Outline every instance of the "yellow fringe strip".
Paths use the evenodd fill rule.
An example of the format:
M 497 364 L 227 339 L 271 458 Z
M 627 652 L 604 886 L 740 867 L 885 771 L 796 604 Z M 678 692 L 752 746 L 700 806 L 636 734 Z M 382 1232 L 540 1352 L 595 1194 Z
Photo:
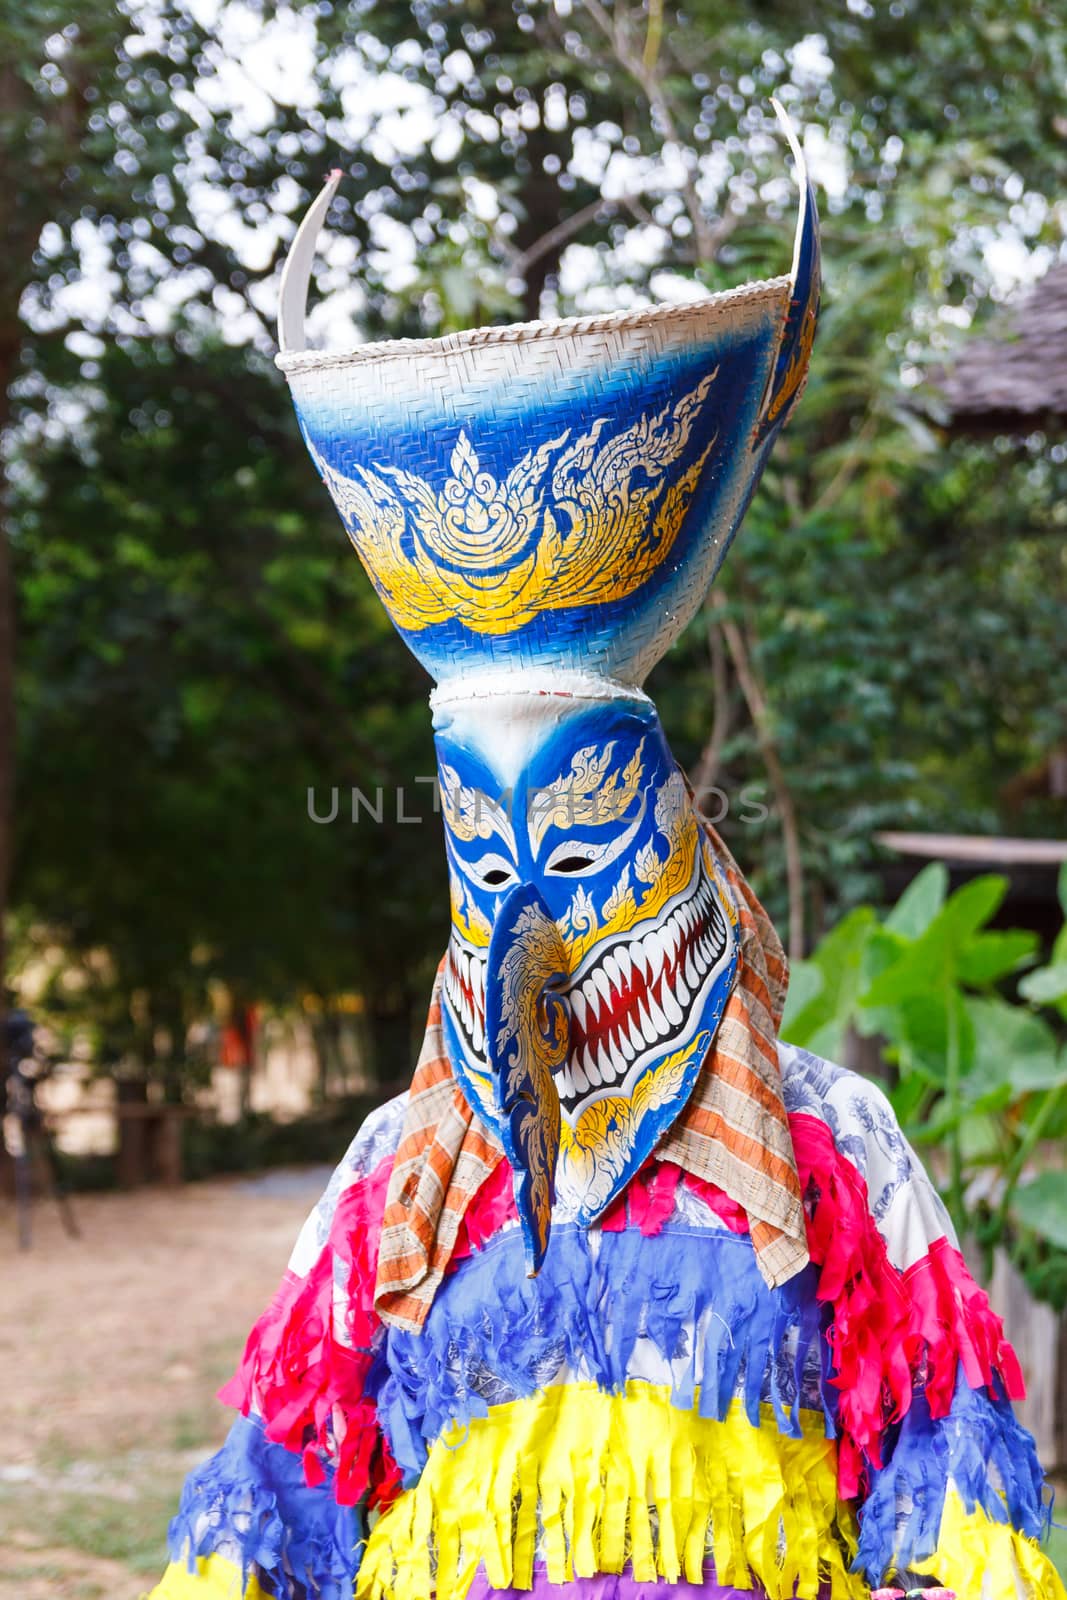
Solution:
M 1019 1533 L 1010 1524 L 994 1522 L 980 1508 L 968 1513 L 957 1491 L 950 1485 L 946 1497 L 935 1555 L 914 1567 L 915 1572 L 935 1576 L 942 1585 L 956 1592 L 960 1600 L 980 1593 L 983 1600 L 1067 1600 L 1067 1593 L 1051 1562 L 1035 1541 Z
M 184 1562 L 172 1563 L 168 1566 L 161 1581 L 145 1600 L 270 1600 L 254 1576 L 250 1577 L 247 1588 L 242 1587 L 240 1567 L 217 1555 L 197 1559 L 195 1573 Z
M 789 1600 L 829 1582 L 833 1600 L 864 1600 L 870 1591 L 849 1568 L 856 1549 L 851 1513 L 837 1501 L 835 1445 L 825 1437 L 821 1418 L 805 1417 L 800 1440 L 780 1436 L 768 1407 L 763 1428 L 753 1428 L 738 1405 L 720 1422 L 672 1407 L 669 1390 L 633 1380 L 623 1394 L 607 1394 L 591 1383 L 553 1387 L 533 1397 L 492 1408 L 488 1416 L 448 1433 L 432 1446 L 421 1480 L 381 1517 L 370 1535 L 357 1581 L 356 1600 L 408 1599 L 435 1594 L 438 1600 L 462 1600 L 482 1563 L 493 1587 L 531 1588 L 537 1539 L 551 1582 L 621 1570 L 630 1559 L 636 1580 L 701 1581 L 706 1553 L 714 1559 L 719 1584 L 748 1588 L 758 1580 L 772 1600 Z

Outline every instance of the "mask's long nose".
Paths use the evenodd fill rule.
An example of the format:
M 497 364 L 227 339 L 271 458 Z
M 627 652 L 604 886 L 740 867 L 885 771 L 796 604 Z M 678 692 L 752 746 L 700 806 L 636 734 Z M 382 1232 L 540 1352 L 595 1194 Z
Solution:
M 486 1046 L 488 1061 L 503 1119 L 502 1138 L 513 1171 L 516 1207 L 523 1233 L 528 1277 L 539 1272 L 547 1249 L 555 1191 L 555 1173 L 560 1144 L 561 1110 L 552 1071 L 567 1058 L 570 1026 L 569 1005 L 558 989 L 567 976 L 566 950 L 558 928 L 536 886 L 524 882 L 505 895 L 496 917 L 488 953 L 486 988 Z

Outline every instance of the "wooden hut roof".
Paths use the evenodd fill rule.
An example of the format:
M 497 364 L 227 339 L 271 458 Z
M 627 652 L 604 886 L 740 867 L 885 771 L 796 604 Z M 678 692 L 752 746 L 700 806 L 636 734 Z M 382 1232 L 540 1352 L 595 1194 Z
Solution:
M 989 334 L 965 345 L 957 361 L 938 376 L 936 383 L 948 411 L 949 431 L 964 434 L 1026 434 L 1038 430 L 1059 435 L 1067 432 L 1067 263 L 1051 270 L 992 323 Z

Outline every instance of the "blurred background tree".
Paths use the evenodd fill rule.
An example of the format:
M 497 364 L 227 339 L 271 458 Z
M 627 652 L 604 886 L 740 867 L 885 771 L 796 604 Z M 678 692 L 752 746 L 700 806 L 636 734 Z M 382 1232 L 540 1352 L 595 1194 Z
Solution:
M 312 472 L 270 355 L 279 262 L 304 207 L 334 163 L 347 172 L 320 258 L 312 330 L 334 344 L 680 297 L 787 269 L 795 201 L 767 98 L 778 93 L 802 132 L 823 209 L 827 293 L 811 381 L 708 608 L 652 683 L 680 756 L 734 802 L 722 825 L 798 953 L 871 889 L 872 832 L 888 823 L 991 832 L 1005 825 L 1005 783 L 1064 742 L 1067 660 L 1062 644 L 1066 447 L 1042 436 L 988 444 L 945 438 L 929 377 L 1011 289 L 1053 262 L 1067 233 L 1067 19 L 1043 3 L 732 4 L 474 3 L 253 4 L 0 2 L 0 162 L 7 248 L 0 269 L 0 367 L 15 601 L 0 599 L 0 735 L 11 728 L 13 613 L 19 637 L 17 773 L 10 897 L 19 964 L 63 953 L 53 1012 L 95 1027 L 102 1060 L 133 1054 L 182 1089 L 185 1029 L 211 980 L 276 1003 L 358 989 L 367 1001 L 384 1079 L 407 1073 L 407 1045 L 447 928 L 438 829 L 397 820 L 397 785 L 411 815 L 430 811 L 416 778 L 434 771 L 423 675 L 391 632 Z M 382 824 L 347 821 L 351 787 L 385 798 Z M 1061 829 L 1047 798 L 1011 817 L 1013 832 Z M 333 826 L 308 819 L 308 788 L 324 812 L 334 785 L 343 798 Z M 766 805 L 764 821 L 743 827 L 742 791 Z M 8 811 L 12 766 L 4 759 L 0 807 Z

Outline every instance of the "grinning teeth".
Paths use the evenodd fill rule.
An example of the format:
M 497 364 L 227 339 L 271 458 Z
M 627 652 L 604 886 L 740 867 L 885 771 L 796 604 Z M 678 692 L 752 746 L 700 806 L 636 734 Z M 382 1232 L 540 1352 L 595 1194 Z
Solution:
M 625 1075 L 627 1064 L 626 1056 L 617 1041 L 612 1043 L 610 1050 L 610 1058 L 614 1080 L 617 1081 Z M 619 1035 L 623 1032 L 620 1028 Z
M 662 1006 L 668 1021 L 671 1026 L 676 1028 L 683 1021 L 683 1014 L 668 984 L 664 982 L 661 989 Z
M 651 991 L 646 996 L 649 1009 L 649 1014 L 653 1025 L 659 1035 L 666 1034 L 669 1030 L 669 1026 L 663 1012 L 657 1003 Z
M 665 960 L 665 950 L 663 936 L 661 930 L 654 928 L 644 937 L 644 952 L 649 965 L 650 972 L 653 976 L 659 973 Z
M 484 1043 L 484 1034 L 481 1019 L 477 1008 L 475 1008 L 472 1041 L 473 1047 L 476 1052 L 481 1053 Z
M 561 1098 L 572 1104 L 591 1092 L 621 1082 L 637 1057 L 679 1031 L 714 962 L 720 958 L 729 938 L 713 886 L 703 877 L 695 893 L 659 925 L 606 951 L 584 979 L 567 993 L 575 1036 L 574 1053 L 555 1075 Z M 475 999 L 474 1029 L 479 1050 L 484 1026 L 485 966 L 472 957 L 467 971 L 461 950 L 453 955 L 456 971 L 446 970 L 450 996 L 455 985 L 454 1009 L 462 1012 L 470 1031 L 469 1007 L 457 977 L 466 977 Z M 626 1001 L 624 1016 L 616 1020 L 613 1012 L 623 1009 L 619 1001 Z

